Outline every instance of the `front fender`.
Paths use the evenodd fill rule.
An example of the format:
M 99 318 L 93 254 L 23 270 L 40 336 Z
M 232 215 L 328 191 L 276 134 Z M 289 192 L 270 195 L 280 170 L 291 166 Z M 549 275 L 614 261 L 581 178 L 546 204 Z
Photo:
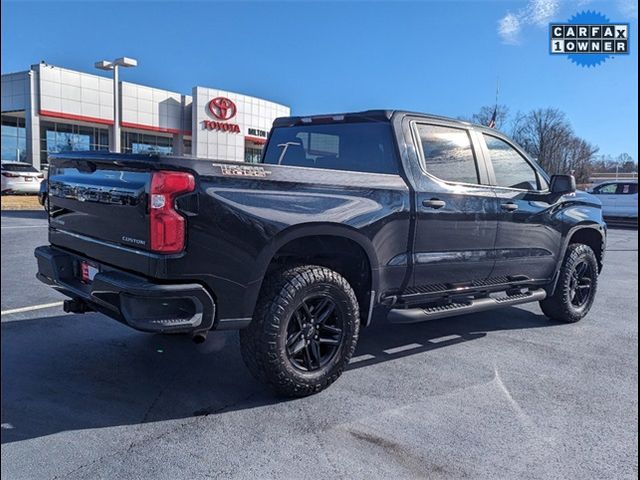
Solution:
M 555 271 L 552 284 L 551 284 L 547 294 L 552 295 L 555 290 L 557 283 L 560 269 L 562 265 L 568 246 L 577 233 L 587 229 L 597 233 L 601 240 L 601 253 L 599 261 L 600 270 L 602 269 L 606 243 L 606 225 L 602 216 L 601 202 L 595 197 L 585 192 L 578 191 L 573 195 L 562 198 L 557 209 L 554 213 L 555 221 L 562 226 L 563 233 L 558 255 L 558 264 Z

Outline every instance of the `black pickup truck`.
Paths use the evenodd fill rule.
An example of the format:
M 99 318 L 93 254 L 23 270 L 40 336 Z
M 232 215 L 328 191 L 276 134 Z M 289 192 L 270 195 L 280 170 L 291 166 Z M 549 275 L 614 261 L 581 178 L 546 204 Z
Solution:
M 516 144 L 495 130 L 441 117 L 398 111 L 376 110 L 336 115 L 279 118 L 275 121 L 259 165 L 169 156 L 77 152 L 52 156 L 48 182 L 49 245 L 36 248 L 38 278 L 71 298 L 65 302 L 65 312 L 98 311 L 143 332 L 185 333 L 202 342 L 210 330 L 239 329 L 242 355 L 251 373 L 284 395 L 301 396 L 320 391 L 336 380 L 352 357 L 361 327 L 382 316 L 392 323 L 411 323 L 537 301 L 548 318 L 566 322 L 579 321 L 591 308 L 603 262 L 606 232 L 599 200 L 576 189 L 573 177 L 566 175 L 547 176 Z

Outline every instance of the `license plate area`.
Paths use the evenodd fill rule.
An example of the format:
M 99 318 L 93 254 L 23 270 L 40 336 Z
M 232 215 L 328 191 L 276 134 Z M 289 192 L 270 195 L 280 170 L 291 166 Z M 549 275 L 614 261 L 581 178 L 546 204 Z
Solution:
M 100 272 L 99 267 L 88 262 L 84 261 L 80 261 L 80 269 L 79 267 L 80 279 L 85 283 L 91 283 L 95 277 L 96 274 Z

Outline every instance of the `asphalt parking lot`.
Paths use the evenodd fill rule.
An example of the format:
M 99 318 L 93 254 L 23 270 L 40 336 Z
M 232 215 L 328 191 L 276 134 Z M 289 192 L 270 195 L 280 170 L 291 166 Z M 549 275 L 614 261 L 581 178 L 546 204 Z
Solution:
M 409 326 L 393 326 L 380 322 L 364 332 L 350 368 L 331 388 L 313 397 L 286 401 L 273 396 L 251 378 L 241 361 L 235 332 L 214 333 L 200 346 L 184 338 L 142 334 L 97 314 L 66 315 L 59 306 L 16 312 L 18 308 L 58 302 L 63 298 L 35 279 L 34 247 L 47 242 L 44 215 L 27 212 L 2 212 L 2 468 L 2 479 L 249 478 L 528 478 L 638 478 L 638 259 L 636 230 L 610 229 L 605 268 L 594 307 L 588 317 L 574 326 L 547 321 L 535 304 Z

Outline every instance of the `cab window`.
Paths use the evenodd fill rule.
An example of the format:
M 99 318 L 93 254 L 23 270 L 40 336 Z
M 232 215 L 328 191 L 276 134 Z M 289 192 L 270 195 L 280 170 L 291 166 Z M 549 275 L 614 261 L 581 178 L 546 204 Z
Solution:
M 483 134 L 493 167 L 495 178 L 496 186 L 528 190 L 535 190 L 548 188 L 543 179 L 539 182 L 539 177 L 533 166 L 516 150 L 509 144 L 503 140 L 486 134 Z
M 620 194 L 624 194 L 628 195 L 637 194 L 638 192 L 638 187 L 637 183 L 620 183 L 619 186 L 617 193 Z
M 442 180 L 458 183 L 478 184 L 479 180 L 476 162 L 469 134 L 466 129 L 424 124 L 418 124 L 416 128 L 419 137 L 424 159 L 424 169 L 430 174 Z
M 609 183 L 611 184 L 606 184 L 600 185 L 594 188 L 593 193 L 598 194 L 617 194 L 618 184 L 614 183 Z

